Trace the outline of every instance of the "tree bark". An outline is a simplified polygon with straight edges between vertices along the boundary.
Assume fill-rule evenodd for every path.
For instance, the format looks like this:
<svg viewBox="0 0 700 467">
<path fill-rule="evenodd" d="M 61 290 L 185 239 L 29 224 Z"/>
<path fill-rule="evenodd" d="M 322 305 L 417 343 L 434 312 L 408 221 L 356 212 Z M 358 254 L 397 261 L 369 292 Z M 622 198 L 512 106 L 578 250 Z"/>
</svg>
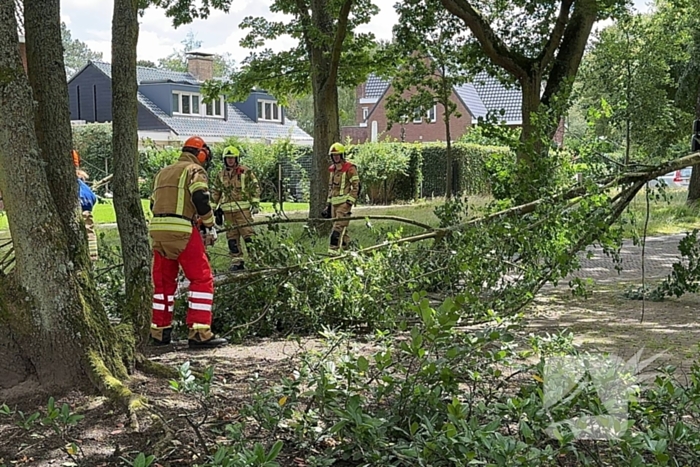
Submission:
<svg viewBox="0 0 700 467">
<path fill-rule="evenodd" d="M 326 203 L 329 176 L 328 167 L 331 163 L 327 153 L 332 144 L 340 141 L 339 106 L 338 100 L 337 77 L 343 43 L 347 33 L 347 24 L 353 0 L 346 0 L 342 5 L 336 26 L 328 10 L 329 6 L 325 0 L 311 0 L 311 17 L 308 13 L 308 8 L 302 3 L 298 3 L 302 22 L 312 26 L 324 39 L 310 36 L 315 32 L 306 27 L 304 33 L 304 39 L 311 66 L 311 79 L 314 107 L 314 156 L 310 176 L 311 182 L 309 219 L 319 218 Z M 322 232 L 330 228 L 326 224 L 316 225 Z"/>
<path fill-rule="evenodd" d="M 34 100 L 19 54 L 17 27 L 13 2 L 0 2 L 0 139 L 5 143 L 0 155 L 0 190 L 3 194 L 16 259 L 15 267 L 8 276 L 1 275 L 0 305 L 0 361 L 5 365 L 6 358 L 23 361 L 23 374 L 15 374 L 15 380 L 34 376 L 42 386 L 55 391 L 109 386 L 110 376 L 125 377 L 127 373 L 122 361 L 122 345 L 103 310 L 91 306 L 96 293 L 86 265 L 72 261 L 72 240 L 62 226 L 63 211 L 76 205 L 72 199 L 68 207 L 57 204 L 60 199 L 68 199 L 64 192 L 59 200 L 52 192 L 34 128 L 34 109 L 27 104 Z M 42 15 L 36 27 L 50 29 L 58 20 L 58 0 L 41 2 L 50 14 Z M 59 87 L 44 98 L 67 104 L 67 87 Z M 55 44 L 41 44 L 54 51 Z M 73 181 L 63 189 L 68 192 Z"/>
<path fill-rule="evenodd" d="M 693 166 L 689 183 L 688 192 L 686 203 L 690 205 L 700 204 L 700 164 Z M 700 85 L 698 86 L 695 113 L 695 118 L 700 120 Z"/>
<path fill-rule="evenodd" d="M 70 154 L 72 147 L 72 133 L 61 35 L 59 1 L 51 0 L 44 2 L 25 0 L 24 6 L 27 64 L 29 81 L 37 104 L 35 110 L 35 130 L 39 145 L 41 157 L 44 163 L 49 188 L 57 205 L 66 208 L 58 210 L 62 226 L 70 240 L 72 259 L 89 262 L 88 254 L 81 254 L 81 249 L 87 252 L 87 239 L 79 212 L 78 192 L 75 171 Z"/>
<path fill-rule="evenodd" d="M 150 274 L 151 258 L 147 227 L 138 189 L 138 115 L 136 61 L 136 50 L 139 32 L 137 0 L 115 0 L 114 5 L 112 31 L 112 96 L 113 138 L 112 142 L 114 173 L 113 184 L 115 209 L 124 265 L 126 296 L 123 320 L 133 325 L 137 338 L 137 344 L 140 348 L 146 343 L 150 325 L 152 287 Z"/>
</svg>

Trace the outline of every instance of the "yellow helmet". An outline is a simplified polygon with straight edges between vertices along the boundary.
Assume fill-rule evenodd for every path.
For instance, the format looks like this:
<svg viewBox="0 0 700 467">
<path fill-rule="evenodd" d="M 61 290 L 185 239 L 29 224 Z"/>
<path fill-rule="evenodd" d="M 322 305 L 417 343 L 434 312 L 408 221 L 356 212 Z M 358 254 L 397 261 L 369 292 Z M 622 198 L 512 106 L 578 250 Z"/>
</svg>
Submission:
<svg viewBox="0 0 700 467">
<path fill-rule="evenodd" d="M 345 151 L 345 147 L 343 144 L 339 143 L 336 143 L 332 144 L 329 150 L 329 156 L 333 156 L 331 155 L 336 154 L 344 155 Z"/>
<path fill-rule="evenodd" d="M 240 157 L 240 151 L 237 147 L 233 146 L 227 146 L 223 151 L 223 157 Z"/>
</svg>

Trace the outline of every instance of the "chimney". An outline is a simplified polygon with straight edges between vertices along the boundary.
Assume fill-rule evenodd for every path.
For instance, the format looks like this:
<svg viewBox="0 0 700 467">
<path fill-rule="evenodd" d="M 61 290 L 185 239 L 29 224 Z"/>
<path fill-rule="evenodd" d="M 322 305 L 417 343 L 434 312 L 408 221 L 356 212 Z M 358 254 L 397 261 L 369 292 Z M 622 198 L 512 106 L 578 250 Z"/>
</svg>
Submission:
<svg viewBox="0 0 700 467">
<path fill-rule="evenodd" d="M 197 80 L 202 81 L 210 80 L 215 76 L 213 75 L 214 69 L 214 55 L 212 54 L 201 52 L 190 52 L 186 54 L 187 60 L 188 72 L 194 76 Z"/>
</svg>

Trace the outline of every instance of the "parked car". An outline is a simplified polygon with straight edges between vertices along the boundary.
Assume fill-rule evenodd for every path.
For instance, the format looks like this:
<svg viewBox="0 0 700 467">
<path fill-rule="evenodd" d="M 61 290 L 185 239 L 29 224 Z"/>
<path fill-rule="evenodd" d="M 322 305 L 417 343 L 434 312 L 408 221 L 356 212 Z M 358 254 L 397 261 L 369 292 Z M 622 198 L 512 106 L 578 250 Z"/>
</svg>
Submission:
<svg viewBox="0 0 700 467">
<path fill-rule="evenodd" d="M 688 187 L 692 171 L 692 167 L 687 167 L 680 170 L 675 171 L 656 178 L 648 183 L 652 187 L 657 186 L 660 182 L 664 182 L 666 186 L 674 188 Z"/>
</svg>

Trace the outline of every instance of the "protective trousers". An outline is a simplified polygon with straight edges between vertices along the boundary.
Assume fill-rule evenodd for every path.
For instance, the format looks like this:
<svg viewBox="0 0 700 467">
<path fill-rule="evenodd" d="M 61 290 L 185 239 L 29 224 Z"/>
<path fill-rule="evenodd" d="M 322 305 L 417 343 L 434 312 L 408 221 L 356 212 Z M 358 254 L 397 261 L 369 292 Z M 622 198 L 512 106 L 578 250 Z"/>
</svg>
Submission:
<svg viewBox="0 0 700 467">
<path fill-rule="evenodd" d="M 214 286 L 212 271 L 209 264 L 202 238 L 197 228 L 193 227 L 190 237 L 184 249 L 177 255 L 177 259 L 168 259 L 168 245 L 163 241 L 154 246 L 154 257 L 152 274 L 154 287 L 152 324 L 159 328 L 172 326 L 174 303 L 179 267 L 182 267 L 185 276 L 190 282 L 188 297 L 188 309 L 186 319 L 186 325 L 190 328 L 197 324 L 210 326 L 212 321 L 212 310 Z"/>
<path fill-rule="evenodd" d="M 230 255 L 231 255 L 233 264 L 238 264 L 243 261 L 243 251 L 241 243 L 241 239 L 247 242 L 255 233 L 253 228 L 247 225 L 254 221 L 249 209 L 243 209 L 224 213 L 225 223 L 228 229 L 226 233 Z"/>
<path fill-rule="evenodd" d="M 343 248 L 347 247 L 350 241 L 348 233 L 349 220 L 340 220 L 334 222 L 331 234 L 329 249 L 332 251 L 336 251 L 340 249 L 341 243 Z M 335 205 L 333 205 L 331 214 L 333 218 L 339 218 L 350 217 L 352 206 L 346 203 Z"/>
<path fill-rule="evenodd" d="M 94 220 L 91 211 L 83 211 L 82 214 L 84 222 L 86 228 L 90 258 L 92 261 L 96 261 L 99 259 L 98 248 L 98 243 Z"/>
</svg>

